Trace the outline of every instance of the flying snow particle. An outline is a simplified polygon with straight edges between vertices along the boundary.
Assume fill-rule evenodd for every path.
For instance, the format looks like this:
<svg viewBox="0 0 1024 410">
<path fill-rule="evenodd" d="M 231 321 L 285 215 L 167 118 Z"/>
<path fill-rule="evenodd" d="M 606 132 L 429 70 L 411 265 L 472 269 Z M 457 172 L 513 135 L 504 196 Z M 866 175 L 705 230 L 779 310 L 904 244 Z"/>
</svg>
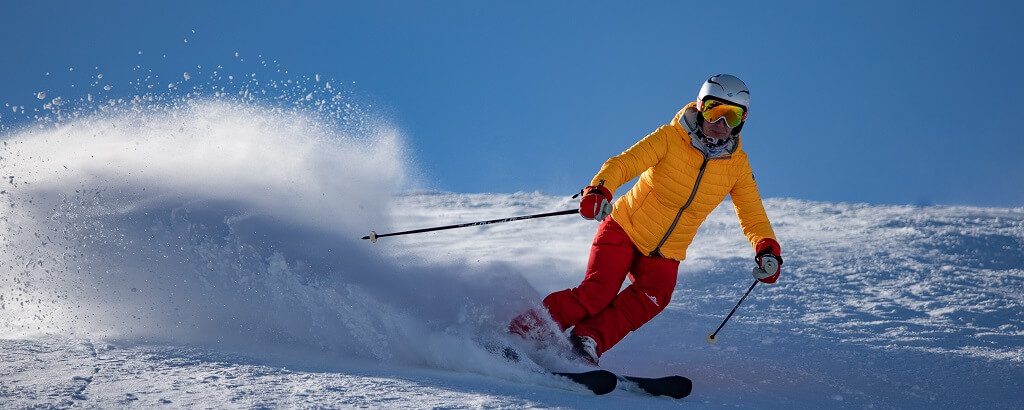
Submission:
<svg viewBox="0 0 1024 410">
<path fill-rule="evenodd" d="M 51 102 L 53 106 L 56 106 L 61 105 L 62 101 L 62 98 L 60 97 L 55 97 L 57 98 L 53 98 Z"/>
<path fill-rule="evenodd" d="M 313 93 L 311 92 L 305 96 L 305 100 L 308 101 L 312 100 L 313 96 Z"/>
<path fill-rule="evenodd" d="M 321 78 L 320 74 L 318 73 L 316 74 L 315 75 L 315 80 L 316 82 L 320 82 Z"/>
<path fill-rule="evenodd" d="M 189 72 L 184 72 L 183 75 L 183 77 L 185 81 L 189 81 L 191 78 L 191 76 Z"/>
<path fill-rule="evenodd" d="M 236 51 L 234 54 L 234 55 L 237 59 L 240 55 L 240 53 Z"/>
<path fill-rule="evenodd" d="M 104 75 L 102 73 L 98 73 L 100 74 L 97 74 L 96 78 L 99 79 L 103 79 Z"/>
<path fill-rule="evenodd" d="M 112 88 L 112 87 L 109 83 L 102 88 L 106 91 L 110 91 Z"/>
<path fill-rule="evenodd" d="M 46 97 L 46 93 L 42 91 L 38 91 L 36 95 L 39 100 L 44 100 Z"/>
</svg>

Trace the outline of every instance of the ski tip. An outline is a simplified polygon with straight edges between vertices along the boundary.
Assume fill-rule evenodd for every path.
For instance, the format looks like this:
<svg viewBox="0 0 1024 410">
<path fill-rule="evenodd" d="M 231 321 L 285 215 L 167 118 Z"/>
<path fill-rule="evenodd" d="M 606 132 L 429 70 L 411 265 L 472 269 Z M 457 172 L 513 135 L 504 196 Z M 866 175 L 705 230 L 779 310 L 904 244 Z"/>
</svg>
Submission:
<svg viewBox="0 0 1024 410">
<path fill-rule="evenodd" d="M 676 399 L 681 399 L 689 396 L 692 391 L 692 381 L 686 377 L 680 376 L 671 376 L 666 379 L 676 387 L 673 389 L 668 389 L 665 393 L 665 395 Z"/>
<path fill-rule="evenodd" d="M 689 396 L 692 391 L 692 381 L 688 378 L 681 376 L 676 375 L 657 378 L 651 378 L 628 376 L 624 376 L 624 379 L 634 383 L 644 391 L 654 396 L 667 396 L 676 399 L 681 399 Z"/>
</svg>

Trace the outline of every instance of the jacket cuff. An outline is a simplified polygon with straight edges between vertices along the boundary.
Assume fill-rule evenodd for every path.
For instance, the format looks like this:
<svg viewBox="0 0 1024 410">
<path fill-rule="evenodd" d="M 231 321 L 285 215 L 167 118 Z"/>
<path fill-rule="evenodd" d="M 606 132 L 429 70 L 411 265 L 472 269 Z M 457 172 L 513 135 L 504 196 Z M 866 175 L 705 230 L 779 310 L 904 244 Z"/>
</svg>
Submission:
<svg viewBox="0 0 1024 410">
<path fill-rule="evenodd" d="M 771 253 L 772 255 L 779 256 L 781 255 L 781 247 L 778 242 L 774 239 L 769 237 L 770 238 L 764 238 L 758 241 L 755 246 L 755 253 L 759 255 L 765 253 Z"/>
</svg>

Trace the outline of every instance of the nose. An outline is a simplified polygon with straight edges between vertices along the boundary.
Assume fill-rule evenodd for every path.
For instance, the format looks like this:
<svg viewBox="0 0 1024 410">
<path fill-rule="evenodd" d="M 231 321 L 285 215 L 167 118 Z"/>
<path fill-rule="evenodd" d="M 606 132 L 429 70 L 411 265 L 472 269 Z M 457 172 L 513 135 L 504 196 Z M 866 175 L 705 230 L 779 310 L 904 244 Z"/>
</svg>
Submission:
<svg viewBox="0 0 1024 410">
<path fill-rule="evenodd" d="M 724 117 L 720 118 L 714 122 L 709 124 L 710 125 L 714 126 L 716 128 L 728 128 L 728 126 Z"/>
</svg>

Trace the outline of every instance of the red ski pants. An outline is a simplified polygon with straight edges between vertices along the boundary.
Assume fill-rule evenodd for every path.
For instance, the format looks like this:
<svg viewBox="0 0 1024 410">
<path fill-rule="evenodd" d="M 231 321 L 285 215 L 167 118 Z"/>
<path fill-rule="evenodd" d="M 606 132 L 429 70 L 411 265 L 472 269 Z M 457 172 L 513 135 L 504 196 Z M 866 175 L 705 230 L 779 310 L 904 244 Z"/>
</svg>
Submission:
<svg viewBox="0 0 1024 410">
<path fill-rule="evenodd" d="M 592 245 L 585 278 L 578 287 L 555 292 L 547 296 L 543 302 L 553 318 L 564 330 L 575 325 L 573 333 L 582 336 L 590 336 L 596 341 L 598 354 L 602 354 L 624 338 L 631 331 L 636 330 L 663 310 L 669 302 L 676 283 L 679 261 L 661 257 L 652 257 L 639 252 L 623 229 L 612 218 L 607 218 L 600 225 Z M 628 273 L 632 275 L 633 283 L 620 293 L 620 289 Z"/>
</svg>

